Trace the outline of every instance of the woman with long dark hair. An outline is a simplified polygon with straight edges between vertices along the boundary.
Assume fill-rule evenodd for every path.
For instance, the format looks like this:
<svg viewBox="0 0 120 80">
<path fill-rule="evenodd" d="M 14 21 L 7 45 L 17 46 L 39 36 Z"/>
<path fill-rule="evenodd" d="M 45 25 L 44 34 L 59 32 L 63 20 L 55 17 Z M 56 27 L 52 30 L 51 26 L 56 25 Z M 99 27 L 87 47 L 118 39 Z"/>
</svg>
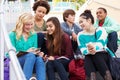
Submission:
<svg viewBox="0 0 120 80">
<path fill-rule="evenodd" d="M 55 72 L 58 72 L 59 76 L 60 76 L 61 80 L 70 80 L 68 79 L 67 70 L 70 59 L 72 56 L 73 52 L 70 38 L 69 37 L 66 33 L 63 32 L 60 26 L 60 22 L 59 22 L 58 18 L 54 17 L 52 17 L 48 19 L 46 23 L 47 34 L 46 39 L 47 37 L 47 42 L 48 58 L 47 56 L 48 61 L 46 67 L 48 68 L 46 68 L 47 70 L 48 80 L 55 80 Z"/>
<path fill-rule="evenodd" d="M 105 80 L 112 80 L 111 74 L 108 66 L 109 65 L 108 62 L 109 64 L 109 60 L 108 56 L 109 58 L 108 52 L 111 51 L 107 48 L 106 44 L 107 46 L 107 34 L 105 29 L 101 27 L 97 28 L 96 28 L 93 26 L 94 22 L 94 17 L 92 15 L 90 10 L 86 10 L 80 15 L 79 19 L 79 23 L 83 30 L 84 31 L 79 32 L 78 35 L 77 39 L 78 45 L 83 55 L 85 55 L 85 69 L 87 77 L 88 80 L 96 80 L 96 71 L 98 71 L 102 76 Z M 114 54 L 112 53 L 109 54 L 114 57 Z"/>
</svg>

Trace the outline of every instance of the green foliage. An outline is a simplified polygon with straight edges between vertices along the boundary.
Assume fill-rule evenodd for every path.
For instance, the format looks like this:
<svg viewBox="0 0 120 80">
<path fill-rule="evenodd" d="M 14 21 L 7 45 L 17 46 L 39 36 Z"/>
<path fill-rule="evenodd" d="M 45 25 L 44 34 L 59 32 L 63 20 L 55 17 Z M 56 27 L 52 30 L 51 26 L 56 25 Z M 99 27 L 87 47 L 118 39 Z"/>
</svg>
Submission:
<svg viewBox="0 0 120 80">
<path fill-rule="evenodd" d="M 73 2 L 73 5 L 76 6 L 76 10 L 79 10 L 80 6 L 81 6 L 87 1 L 85 0 L 70 0 L 68 1 Z"/>
<path fill-rule="evenodd" d="M 71 0 L 75 3 L 76 9 L 77 10 L 79 10 L 80 6 L 82 6 L 85 2 L 87 0 Z"/>
<path fill-rule="evenodd" d="M 85 3 L 86 0 L 74 0 L 81 5 Z"/>
</svg>

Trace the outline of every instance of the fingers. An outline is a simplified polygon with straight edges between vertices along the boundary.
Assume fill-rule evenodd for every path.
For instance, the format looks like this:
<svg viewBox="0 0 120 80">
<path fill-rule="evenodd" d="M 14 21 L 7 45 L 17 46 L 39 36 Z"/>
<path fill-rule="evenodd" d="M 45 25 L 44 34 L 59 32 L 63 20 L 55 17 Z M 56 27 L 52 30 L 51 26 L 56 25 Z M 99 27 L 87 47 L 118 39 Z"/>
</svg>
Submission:
<svg viewBox="0 0 120 80">
<path fill-rule="evenodd" d="M 53 56 L 49 56 L 48 59 L 49 60 L 54 60 L 54 57 Z"/>
<path fill-rule="evenodd" d="M 89 49 L 90 54 L 94 55 L 96 52 L 96 50 L 94 49 L 90 50 Z"/>
<path fill-rule="evenodd" d="M 45 56 L 44 55 L 44 53 L 39 51 L 37 54 L 38 55 L 41 57 Z"/>
</svg>

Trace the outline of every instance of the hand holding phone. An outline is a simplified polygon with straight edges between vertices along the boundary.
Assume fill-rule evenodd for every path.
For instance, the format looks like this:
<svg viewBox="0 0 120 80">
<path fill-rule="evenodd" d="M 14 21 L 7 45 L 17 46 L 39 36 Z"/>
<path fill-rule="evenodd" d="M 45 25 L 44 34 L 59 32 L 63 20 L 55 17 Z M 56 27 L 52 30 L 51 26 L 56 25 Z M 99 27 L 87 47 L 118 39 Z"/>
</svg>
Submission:
<svg viewBox="0 0 120 80">
<path fill-rule="evenodd" d="M 40 51 L 41 48 L 35 48 L 34 50 L 35 52 Z"/>
<path fill-rule="evenodd" d="M 34 48 L 32 47 L 28 49 L 27 52 L 33 52 L 34 50 Z"/>
<path fill-rule="evenodd" d="M 96 50 L 93 43 L 92 44 L 91 42 L 87 44 L 88 52 L 89 50 L 90 54 L 94 55 L 96 52 Z"/>
<path fill-rule="evenodd" d="M 34 51 L 35 54 L 37 55 L 41 52 L 40 49 L 41 48 L 35 48 Z"/>
</svg>

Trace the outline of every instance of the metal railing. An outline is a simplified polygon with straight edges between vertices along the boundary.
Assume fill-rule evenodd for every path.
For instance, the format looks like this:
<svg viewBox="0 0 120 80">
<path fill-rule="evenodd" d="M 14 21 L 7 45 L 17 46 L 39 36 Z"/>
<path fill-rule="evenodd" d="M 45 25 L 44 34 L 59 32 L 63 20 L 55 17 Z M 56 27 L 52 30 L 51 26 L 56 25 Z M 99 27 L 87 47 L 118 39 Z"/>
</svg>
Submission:
<svg viewBox="0 0 120 80">
<path fill-rule="evenodd" d="M 87 0 L 79 9 L 76 13 L 75 21 L 77 22 L 80 15 L 81 14 L 82 14 L 87 7 L 93 0 Z"/>
<path fill-rule="evenodd" d="M 12 45 L 9 38 L 5 23 L 4 18 L 4 13 L 3 6 L 4 0 L 2 0 L 0 6 L 0 80 L 4 80 L 4 61 L 3 63 L 4 59 L 4 53 L 6 52 L 5 49 L 6 47 L 8 51 L 7 51 L 9 55 L 10 61 L 10 80 L 26 80 L 25 75 L 24 75 L 19 63 L 17 58 L 16 55 L 16 51 L 14 47 Z"/>
<path fill-rule="evenodd" d="M 3 64 L 4 58 L 4 52 L 3 54 L 4 50 L 4 41 L 2 33 L 2 28 L 1 30 L 2 25 L 1 24 L 0 26 L 0 45 L 1 43 L 0 48 L 0 80 L 4 80 L 4 73 L 3 75 L 4 69 L 4 64 L 3 66 L 4 62 Z M 2 17 L 1 16 L 2 12 L 0 10 L 0 18 Z M 2 22 L 1 18 L 0 20 L 0 25 L 1 23 Z M 0 6 L 1 8 L 1 4 Z"/>
</svg>

